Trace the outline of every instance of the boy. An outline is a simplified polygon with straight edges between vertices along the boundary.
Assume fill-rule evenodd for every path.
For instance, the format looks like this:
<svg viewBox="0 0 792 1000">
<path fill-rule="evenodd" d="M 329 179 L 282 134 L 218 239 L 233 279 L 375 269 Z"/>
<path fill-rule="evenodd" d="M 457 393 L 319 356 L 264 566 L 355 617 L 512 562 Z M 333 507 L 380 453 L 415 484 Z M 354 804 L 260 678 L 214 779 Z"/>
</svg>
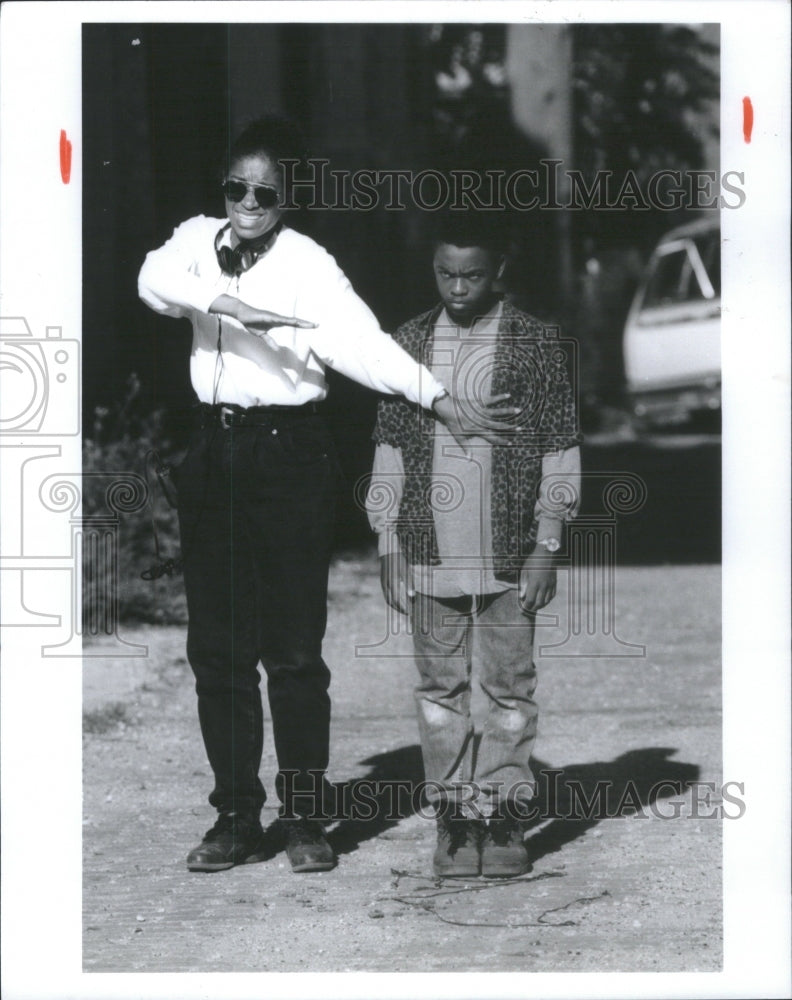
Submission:
<svg viewBox="0 0 792 1000">
<path fill-rule="evenodd" d="M 529 861 L 518 819 L 535 791 L 529 760 L 536 736 L 535 669 L 532 659 L 534 615 L 556 595 L 556 554 L 560 548 L 564 521 L 576 515 L 580 462 L 574 402 L 558 341 L 536 320 L 500 298 L 497 289 L 506 259 L 483 219 L 470 213 L 447 219 L 434 243 L 433 266 L 441 304 L 399 328 L 394 339 L 416 359 L 422 361 L 459 402 L 461 423 L 498 404 L 511 432 L 494 444 L 475 437 L 463 451 L 439 424 L 406 400 L 382 399 L 374 436 L 377 446 L 367 505 L 371 526 L 379 534 L 382 591 L 389 605 L 412 618 L 415 657 L 420 677 L 415 693 L 429 800 L 437 811 L 438 833 L 433 868 L 439 876 L 514 876 L 528 871 Z M 472 653 L 476 650 L 487 711 L 482 734 L 476 739 L 470 710 Z M 392 501 L 387 511 L 376 502 L 387 493 Z M 566 487 L 550 491 L 551 482 Z"/>
</svg>

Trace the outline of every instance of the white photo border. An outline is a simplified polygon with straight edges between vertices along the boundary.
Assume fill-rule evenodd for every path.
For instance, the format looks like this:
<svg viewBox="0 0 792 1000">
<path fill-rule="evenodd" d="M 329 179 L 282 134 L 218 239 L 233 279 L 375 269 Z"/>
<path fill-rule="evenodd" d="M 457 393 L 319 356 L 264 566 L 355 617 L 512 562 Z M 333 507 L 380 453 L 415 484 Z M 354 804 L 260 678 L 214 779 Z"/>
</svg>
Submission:
<svg viewBox="0 0 792 1000">
<path fill-rule="evenodd" d="M 437 997 L 749 997 L 790 995 L 790 928 L 789 435 L 790 7 L 780 0 L 758 0 L 750 4 L 711 2 L 545 2 L 417 3 L 5 3 L 0 24 L 0 211 L 0 314 L 25 317 L 36 338 L 53 326 L 77 341 L 81 327 L 81 31 L 83 22 L 274 21 L 453 22 L 628 21 L 721 23 L 721 169 L 744 173 L 745 205 L 723 213 L 723 491 L 724 777 L 745 783 L 746 814 L 737 822 L 724 822 L 724 965 L 722 973 L 674 974 L 243 974 L 100 974 L 81 971 L 81 672 L 79 659 L 42 659 L 37 628 L 4 628 L 2 687 L 3 896 L 2 932 L 4 997 L 155 998 L 294 996 L 351 997 L 422 995 Z M 55 438 L 64 474 L 80 470 L 80 438 L 74 434 Z M 19 492 L 3 447 L 2 510 L 16 512 Z M 5 516 L 0 552 L 15 553 L 20 522 Z M 747 95 L 754 105 L 755 121 L 751 144 L 742 137 L 742 100 Z M 70 181 L 60 176 L 60 132 L 72 145 Z M 63 607 L 63 588 L 52 573 L 52 608 Z M 10 574 L 3 573 L 3 608 L 12 600 Z M 32 775 L 47 776 L 47 788 L 33 787 Z M 77 379 L 72 404 L 79 407 Z"/>
</svg>

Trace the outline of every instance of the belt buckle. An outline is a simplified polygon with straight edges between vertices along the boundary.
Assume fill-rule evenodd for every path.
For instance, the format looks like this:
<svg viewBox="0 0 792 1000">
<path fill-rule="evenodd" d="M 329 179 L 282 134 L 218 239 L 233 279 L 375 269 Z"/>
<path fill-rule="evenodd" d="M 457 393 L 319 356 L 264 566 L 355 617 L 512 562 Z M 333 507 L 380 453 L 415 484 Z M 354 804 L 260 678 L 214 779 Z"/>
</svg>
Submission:
<svg viewBox="0 0 792 1000">
<path fill-rule="evenodd" d="M 229 421 L 234 412 L 232 408 L 228 406 L 221 406 L 220 411 L 220 421 L 221 427 L 225 430 L 230 429 L 232 425 Z"/>
</svg>

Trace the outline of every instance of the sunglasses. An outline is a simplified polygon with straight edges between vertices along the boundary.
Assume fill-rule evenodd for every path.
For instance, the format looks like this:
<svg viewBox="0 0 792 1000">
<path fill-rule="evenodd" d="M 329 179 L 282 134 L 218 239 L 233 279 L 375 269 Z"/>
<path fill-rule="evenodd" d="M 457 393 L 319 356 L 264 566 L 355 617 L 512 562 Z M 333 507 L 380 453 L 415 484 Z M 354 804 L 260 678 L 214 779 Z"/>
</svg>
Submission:
<svg viewBox="0 0 792 1000">
<path fill-rule="evenodd" d="M 239 180 L 228 180 L 222 186 L 224 196 L 233 203 L 242 202 L 248 191 L 252 191 L 258 205 L 263 209 L 269 209 L 275 207 L 279 201 L 279 195 L 277 190 L 271 187 L 259 185 L 251 185 Z"/>
</svg>

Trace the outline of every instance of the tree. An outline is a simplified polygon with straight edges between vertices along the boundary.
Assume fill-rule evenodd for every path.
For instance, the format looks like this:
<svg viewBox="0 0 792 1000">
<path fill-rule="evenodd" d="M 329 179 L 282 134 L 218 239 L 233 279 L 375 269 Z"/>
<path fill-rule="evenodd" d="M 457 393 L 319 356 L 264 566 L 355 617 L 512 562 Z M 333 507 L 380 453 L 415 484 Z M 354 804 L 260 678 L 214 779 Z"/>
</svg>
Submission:
<svg viewBox="0 0 792 1000">
<path fill-rule="evenodd" d="M 632 170 L 643 190 L 652 175 L 663 169 L 685 172 L 703 168 L 717 130 L 717 103 L 719 99 L 718 48 L 697 26 L 646 24 L 587 24 L 574 27 L 574 63 L 573 70 L 575 167 L 591 178 L 596 171 L 611 170 L 617 179 Z M 588 222 L 587 230 L 603 239 L 611 235 L 626 235 L 632 227 L 629 213 L 599 213 Z M 641 241 L 653 243 L 658 230 L 669 227 L 668 212 L 654 212 L 649 220 L 642 212 Z"/>
</svg>

